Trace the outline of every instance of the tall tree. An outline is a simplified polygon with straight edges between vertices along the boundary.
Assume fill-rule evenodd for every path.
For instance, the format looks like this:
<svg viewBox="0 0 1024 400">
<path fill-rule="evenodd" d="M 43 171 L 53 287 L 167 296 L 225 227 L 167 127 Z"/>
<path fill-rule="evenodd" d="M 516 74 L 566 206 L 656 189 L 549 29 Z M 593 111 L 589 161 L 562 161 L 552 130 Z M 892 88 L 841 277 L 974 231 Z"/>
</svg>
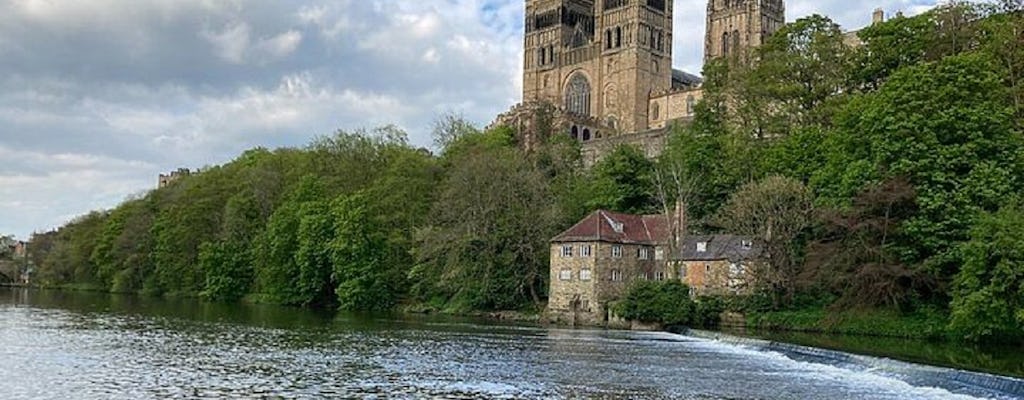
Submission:
<svg viewBox="0 0 1024 400">
<path fill-rule="evenodd" d="M 715 219 L 720 226 L 733 233 L 755 237 L 764 243 L 770 265 L 757 279 L 759 283 L 778 296 L 777 300 L 787 301 L 791 299 L 796 287 L 796 279 L 799 272 L 799 252 L 802 247 L 799 240 L 812 223 L 813 198 L 809 189 L 799 181 L 779 176 L 773 176 L 741 187 L 718 213 Z"/>
</svg>

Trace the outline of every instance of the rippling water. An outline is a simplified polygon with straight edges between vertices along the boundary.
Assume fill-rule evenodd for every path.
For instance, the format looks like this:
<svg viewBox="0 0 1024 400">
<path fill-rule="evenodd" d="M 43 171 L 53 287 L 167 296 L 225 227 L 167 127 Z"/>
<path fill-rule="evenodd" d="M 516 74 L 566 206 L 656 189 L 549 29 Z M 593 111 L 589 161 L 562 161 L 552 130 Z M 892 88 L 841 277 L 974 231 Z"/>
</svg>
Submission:
<svg viewBox="0 0 1024 400">
<path fill-rule="evenodd" d="M 441 320 L 323 315 L 300 310 L 270 307 L 209 305 L 113 296 L 0 289 L 0 399 L 272 398 L 565 398 L 694 399 L 960 399 L 1013 397 L 972 387 L 933 388 L 913 385 L 898 374 L 798 361 L 775 352 L 670 334 L 515 327 Z"/>
</svg>

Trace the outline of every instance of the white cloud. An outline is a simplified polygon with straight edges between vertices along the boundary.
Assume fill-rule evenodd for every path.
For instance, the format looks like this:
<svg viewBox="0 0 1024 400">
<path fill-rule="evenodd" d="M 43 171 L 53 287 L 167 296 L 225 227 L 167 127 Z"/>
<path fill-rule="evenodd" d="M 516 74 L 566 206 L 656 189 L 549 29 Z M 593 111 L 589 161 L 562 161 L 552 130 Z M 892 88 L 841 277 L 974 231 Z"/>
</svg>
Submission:
<svg viewBox="0 0 1024 400">
<path fill-rule="evenodd" d="M 154 187 L 157 173 L 179 167 L 197 167 L 229 161 L 246 148 L 305 145 L 315 135 L 391 123 L 407 128 L 414 144 L 429 145 L 429 125 L 437 113 L 455 109 L 481 125 L 521 98 L 523 0 L 298 0 L 286 2 L 244 0 L 0 0 L 0 158 L 0 232 L 24 236 L 34 229 L 51 227 L 74 215 L 113 206 L 130 194 Z M 881 0 L 868 4 L 837 0 L 789 0 L 788 19 L 814 12 L 831 16 L 849 30 L 867 24 L 874 7 L 916 13 L 932 5 L 934 0 Z M 675 1 L 674 65 L 696 73 L 701 68 L 706 0 Z"/>
<path fill-rule="evenodd" d="M 274 59 L 281 59 L 293 53 L 301 42 L 303 37 L 301 32 L 294 30 L 290 30 L 271 38 L 262 40 L 256 46 L 256 50 L 269 56 Z"/>
<path fill-rule="evenodd" d="M 245 54 L 250 45 L 251 29 L 247 23 L 241 22 L 237 22 L 224 27 L 220 31 L 204 30 L 201 35 L 214 47 L 218 56 L 222 59 L 231 63 L 240 64 L 244 62 Z"/>
</svg>

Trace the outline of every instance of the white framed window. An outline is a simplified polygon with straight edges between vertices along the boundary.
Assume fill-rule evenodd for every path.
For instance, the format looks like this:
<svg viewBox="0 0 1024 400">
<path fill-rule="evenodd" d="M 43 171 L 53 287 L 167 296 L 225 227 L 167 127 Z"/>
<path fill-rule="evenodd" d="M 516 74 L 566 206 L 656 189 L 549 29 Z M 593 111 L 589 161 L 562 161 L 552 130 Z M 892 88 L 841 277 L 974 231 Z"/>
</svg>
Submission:
<svg viewBox="0 0 1024 400">
<path fill-rule="evenodd" d="M 637 251 L 638 257 L 638 259 L 643 260 L 647 260 L 651 257 L 650 256 L 649 248 L 645 247 L 639 247 Z"/>
<path fill-rule="evenodd" d="M 592 246 L 590 245 L 584 245 L 580 247 L 580 256 L 583 257 L 591 257 L 592 255 Z"/>
<path fill-rule="evenodd" d="M 650 272 L 644 272 L 642 276 L 642 279 L 645 281 L 650 281 L 651 279 L 651 277 Z"/>
<path fill-rule="evenodd" d="M 658 281 L 664 281 L 666 278 L 665 272 L 661 271 L 657 271 L 655 275 L 655 279 Z"/>
<path fill-rule="evenodd" d="M 611 273 L 611 280 L 614 282 L 619 282 L 623 280 L 622 277 L 622 272 L 619 270 L 612 270 Z"/>
<path fill-rule="evenodd" d="M 572 277 L 572 271 L 569 269 L 564 269 L 560 271 L 559 278 L 562 281 L 570 281 Z"/>
<path fill-rule="evenodd" d="M 700 253 L 707 252 L 707 242 L 698 242 L 696 245 L 696 251 Z"/>
<path fill-rule="evenodd" d="M 665 256 L 664 252 L 665 254 L 664 248 L 658 246 L 655 250 L 655 260 L 659 261 L 664 260 Z"/>
<path fill-rule="evenodd" d="M 613 245 L 611 249 L 612 257 L 615 258 L 621 258 L 622 256 L 622 246 L 620 245 Z"/>
<path fill-rule="evenodd" d="M 569 245 L 563 245 L 562 248 L 562 257 L 565 258 L 571 258 L 573 255 L 573 246 Z"/>
<path fill-rule="evenodd" d="M 590 269 L 582 269 L 579 274 L 581 282 L 582 281 L 590 281 L 592 277 L 592 273 Z"/>
</svg>

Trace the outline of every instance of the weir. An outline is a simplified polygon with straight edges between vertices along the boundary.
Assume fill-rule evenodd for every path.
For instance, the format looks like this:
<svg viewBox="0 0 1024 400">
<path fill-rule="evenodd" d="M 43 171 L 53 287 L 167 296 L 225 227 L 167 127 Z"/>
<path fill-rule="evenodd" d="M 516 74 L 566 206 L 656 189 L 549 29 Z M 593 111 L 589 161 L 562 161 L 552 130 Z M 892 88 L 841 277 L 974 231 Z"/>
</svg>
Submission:
<svg viewBox="0 0 1024 400">
<path fill-rule="evenodd" d="M 793 360 L 835 366 L 860 371 L 868 371 L 882 375 L 899 378 L 914 386 L 939 388 L 955 392 L 962 392 L 966 389 L 990 396 L 1024 398 L 1024 379 L 996 375 L 941 367 L 930 366 L 877 357 L 860 355 L 825 349 L 759 339 L 736 336 L 717 332 L 687 329 L 677 329 L 672 332 L 686 336 L 750 348 L 763 351 L 779 353 Z"/>
</svg>

